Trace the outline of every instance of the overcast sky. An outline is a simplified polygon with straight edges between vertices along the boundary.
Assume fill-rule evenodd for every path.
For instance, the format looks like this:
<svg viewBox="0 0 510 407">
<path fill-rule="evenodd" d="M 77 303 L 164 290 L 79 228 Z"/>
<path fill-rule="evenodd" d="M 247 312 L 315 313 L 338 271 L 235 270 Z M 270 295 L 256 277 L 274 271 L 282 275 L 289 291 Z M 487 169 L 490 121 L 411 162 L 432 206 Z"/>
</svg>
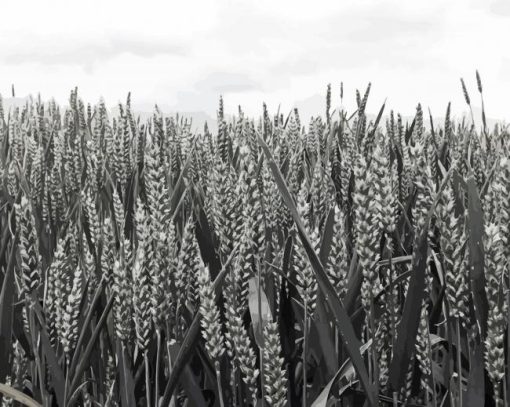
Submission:
<svg viewBox="0 0 510 407">
<path fill-rule="evenodd" d="M 95 102 L 103 95 L 108 105 L 114 105 L 132 91 L 134 105 L 148 108 L 156 102 L 166 110 L 204 111 L 214 116 L 219 94 L 223 94 L 227 111 L 235 112 L 239 103 L 249 114 L 259 114 L 264 100 L 274 112 L 280 103 L 285 111 L 295 103 L 314 106 L 322 113 L 322 99 L 328 82 L 333 84 L 334 105 L 338 105 L 339 83 L 343 81 L 347 106 L 353 106 L 356 87 L 362 91 L 371 80 L 372 90 L 368 111 L 376 112 L 387 96 L 389 107 L 411 115 L 419 101 L 441 117 L 449 100 L 457 112 L 465 110 L 459 79 L 464 76 L 474 102 L 479 105 L 474 70 L 479 69 L 483 79 L 488 117 L 510 120 L 510 46 L 510 3 L 506 0 L 407 0 L 351 1 L 241 0 L 121 1 L 21 0 L 3 2 L 0 29 L 0 93 L 9 97 L 11 83 L 15 84 L 17 96 L 40 93 L 45 98 L 55 97 L 59 102 L 66 102 L 69 90 L 76 85 L 85 101 Z"/>
</svg>

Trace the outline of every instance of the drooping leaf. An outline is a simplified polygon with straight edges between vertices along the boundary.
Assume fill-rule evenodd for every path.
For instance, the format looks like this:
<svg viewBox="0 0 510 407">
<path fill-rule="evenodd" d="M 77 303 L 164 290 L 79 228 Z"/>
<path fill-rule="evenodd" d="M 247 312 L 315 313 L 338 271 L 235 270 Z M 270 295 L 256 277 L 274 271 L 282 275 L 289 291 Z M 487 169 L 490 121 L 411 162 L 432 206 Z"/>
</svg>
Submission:
<svg viewBox="0 0 510 407">
<path fill-rule="evenodd" d="M 328 383 L 317 398 L 312 404 L 312 407 L 326 407 L 328 401 L 332 386 L 337 382 L 348 376 L 349 372 L 353 373 L 353 368 L 352 363 L 348 358 L 343 364 L 333 377 Z M 360 348 L 360 353 L 364 354 L 368 348 L 369 349 L 372 343 L 372 338 L 367 343 L 363 344 Z M 342 394 L 345 389 L 339 393 Z"/>
<path fill-rule="evenodd" d="M 324 227 L 320 247 L 320 251 L 319 258 L 322 264 L 326 264 L 331 248 L 331 244 L 333 236 L 335 216 L 335 212 L 332 208 L 328 213 Z"/>
<path fill-rule="evenodd" d="M 4 275 L 2 287 L 0 294 L 0 358 L 3 362 L 0 365 L 0 383 L 5 381 L 8 374 L 10 374 L 11 364 L 9 355 L 12 349 L 12 333 L 13 329 L 12 325 L 13 321 L 13 306 L 15 289 L 14 282 L 14 261 L 15 245 L 13 243 L 10 251 L 8 264 Z"/>
<path fill-rule="evenodd" d="M 418 243 L 416 247 L 417 252 L 413 264 L 413 269 L 409 284 L 401 320 L 398 327 L 397 340 L 394 346 L 392 359 L 389 370 L 389 381 L 393 390 L 398 392 L 402 387 L 407 374 L 411 356 L 415 346 L 425 288 L 425 273 L 427 262 L 427 251 L 428 247 L 427 238 L 428 227 L 425 227 L 418 239 Z"/>
<path fill-rule="evenodd" d="M 483 236 L 484 232 L 483 219 L 483 213 L 479 195 L 475 178 L 471 171 L 467 180 L 468 206 L 468 215 L 469 243 L 469 248 L 471 267 L 469 267 L 470 273 L 470 280 L 476 314 L 481 330 L 482 338 L 485 338 L 487 326 L 488 304 L 485 291 L 486 283 L 484 271 L 484 257 Z"/>
<path fill-rule="evenodd" d="M 311 322 L 311 327 L 317 330 L 320 346 L 320 350 L 324 356 L 324 360 L 327 368 L 327 373 L 330 375 L 334 373 L 338 367 L 338 361 L 337 357 L 330 357 L 336 354 L 336 350 L 334 345 L 331 325 L 324 304 L 324 299 L 321 291 L 318 294 L 315 315 Z"/>
<path fill-rule="evenodd" d="M 255 277 L 252 277 L 249 281 L 248 301 L 248 305 L 252 322 L 255 340 L 259 348 L 264 348 L 264 343 L 263 328 L 267 323 L 272 321 L 272 316 L 270 306 L 266 295 L 263 289 L 259 285 Z"/>
<path fill-rule="evenodd" d="M 39 325 L 39 334 L 41 339 L 41 343 L 50 373 L 51 381 L 51 385 L 55 391 L 56 397 L 59 405 L 65 405 L 64 395 L 65 391 L 64 385 L 65 383 L 65 379 L 52 346 L 51 345 L 46 328 L 46 324 L 41 307 L 38 302 L 34 301 L 31 304 L 37 318 L 36 319 Z"/>
<path fill-rule="evenodd" d="M 113 306 L 114 301 L 114 297 L 111 296 L 103 311 L 101 316 L 95 328 L 83 353 L 81 353 L 79 362 L 77 363 L 76 372 L 73 371 L 74 375 L 70 385 L 71 390 L 74 390 L 78 384 L 79 379 L 87 367 L 89 358 L 101 331 L 106 322 L 109 313 Z"/>
<path fill-rule="evenodd" d="M 0 392 L 7 396 L 13 400 L 19 402 L 24 406 L 31 407 L 43 407 L 30 397 L 23 393 L 17 390 L 10 386 L 0 383 Z"/>
</svg>

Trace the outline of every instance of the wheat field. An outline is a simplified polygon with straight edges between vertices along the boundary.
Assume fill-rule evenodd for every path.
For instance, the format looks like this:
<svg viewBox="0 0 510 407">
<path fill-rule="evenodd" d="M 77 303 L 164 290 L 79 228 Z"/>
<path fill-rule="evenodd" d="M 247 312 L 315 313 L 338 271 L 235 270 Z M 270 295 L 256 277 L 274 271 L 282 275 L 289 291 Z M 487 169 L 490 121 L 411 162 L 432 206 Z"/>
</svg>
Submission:
<svg viewBox="0 0 510 407">
<path fill-rule="evenodd" d="M 32 98 L 22 107 L 5 111 L 0 102 L 0 392 L 2 406 L 314 406 L 504 406 L 509 402 L 510 362 L 509 312 L 510 208 L 510 135 L 503 125 L 489 130 L 483 110 L 481 119 L 473 116 L 469 92 L 462 80 L 460 89 L 472 114 L 454 122 L 448 105 L 444 122 L 438 124 L 419 104 L 410 123 L 383 105 L 374 120 L 369 120 L 365 111 L 371 87 L 356 93 L 357 110 L 332 109 L 344 100 L 343 86 L 327 87 L 324 111 L 305 123 L 296 108 L 287 114 L 269 112 L 264 104 L 261 118 L 252 119 L 242 112 L 227 117 L 220 97 L 217 128 L 194 133 L 190 120 L 162 115 L 157 106 L 150 120 L 141 120 L 132 109 L 130 95 L 112 116 L 102 102 L 87 106 L 74 89 L 66 107 Z M 475 93 L 483 105 L 482 83 L 478 74 Z"/>
</svg>

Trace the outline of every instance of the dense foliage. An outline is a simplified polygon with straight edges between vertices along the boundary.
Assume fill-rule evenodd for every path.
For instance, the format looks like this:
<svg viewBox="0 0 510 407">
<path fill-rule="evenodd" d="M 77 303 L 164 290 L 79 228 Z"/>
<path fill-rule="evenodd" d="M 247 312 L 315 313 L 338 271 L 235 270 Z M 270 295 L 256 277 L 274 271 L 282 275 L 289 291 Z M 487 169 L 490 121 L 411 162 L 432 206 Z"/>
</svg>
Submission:
<svg viewBox="0 0 510 407">
<path fill-rule="evenodd" d="M 143 122 L 133 114 L 129 97 L 112 118 L 103 103 L 87 107 L 73 90 L 67 107 L 32 99 L 23 107 L 4 112 L 0 102 L 0 380 L 4 406 L 21 401 L 24 405 L 179 406 L 309 406 L 407 405 L 476 406 L 506 403 L 510 374 L 508 328 L 510 237 L 510 140 L 505 128 L 487 129 L 484 112 L 478 131 L 473 117 L 455 124 L 447 108 L 445 123 L 437 124 L 418 105 L 414 121 L 405 124 L 400 115 L 381 111 L 372 122 L 365 113 L 370 87 L 357 95 L 357 110 L 351 114 L 331 107 L 337 100 L 328 86 L 325 115 L 314 117 L 305 127 L 296 109 L 287 116 L 266 111 L 256 122 L 242 113 L 227 118 L 220 98 L 217 131 L 192 134 L 190 122 L 178 117 L 166 117 L 156 108 L 151 119 Z M 472 104 L 462 81 L 466 103 Z M 483 87 L 477 74 L 479 95 Z"/>
</svg>

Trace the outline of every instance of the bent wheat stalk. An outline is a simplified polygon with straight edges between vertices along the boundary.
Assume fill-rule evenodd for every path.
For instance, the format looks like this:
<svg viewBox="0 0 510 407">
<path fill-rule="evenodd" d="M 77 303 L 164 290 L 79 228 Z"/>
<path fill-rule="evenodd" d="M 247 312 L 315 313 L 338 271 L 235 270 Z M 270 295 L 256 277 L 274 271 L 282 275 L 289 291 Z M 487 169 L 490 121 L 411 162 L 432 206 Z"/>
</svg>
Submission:
<svg viewBox="0 0 510 407">
<path fill-rule="evenodd" d="M 0 392 L 14 400 L 28 407 L 42 407 L 42 405 L 38 403 L 30 397 L 23 393 L 5 384 L 0 384 Z"/>
</svg>

